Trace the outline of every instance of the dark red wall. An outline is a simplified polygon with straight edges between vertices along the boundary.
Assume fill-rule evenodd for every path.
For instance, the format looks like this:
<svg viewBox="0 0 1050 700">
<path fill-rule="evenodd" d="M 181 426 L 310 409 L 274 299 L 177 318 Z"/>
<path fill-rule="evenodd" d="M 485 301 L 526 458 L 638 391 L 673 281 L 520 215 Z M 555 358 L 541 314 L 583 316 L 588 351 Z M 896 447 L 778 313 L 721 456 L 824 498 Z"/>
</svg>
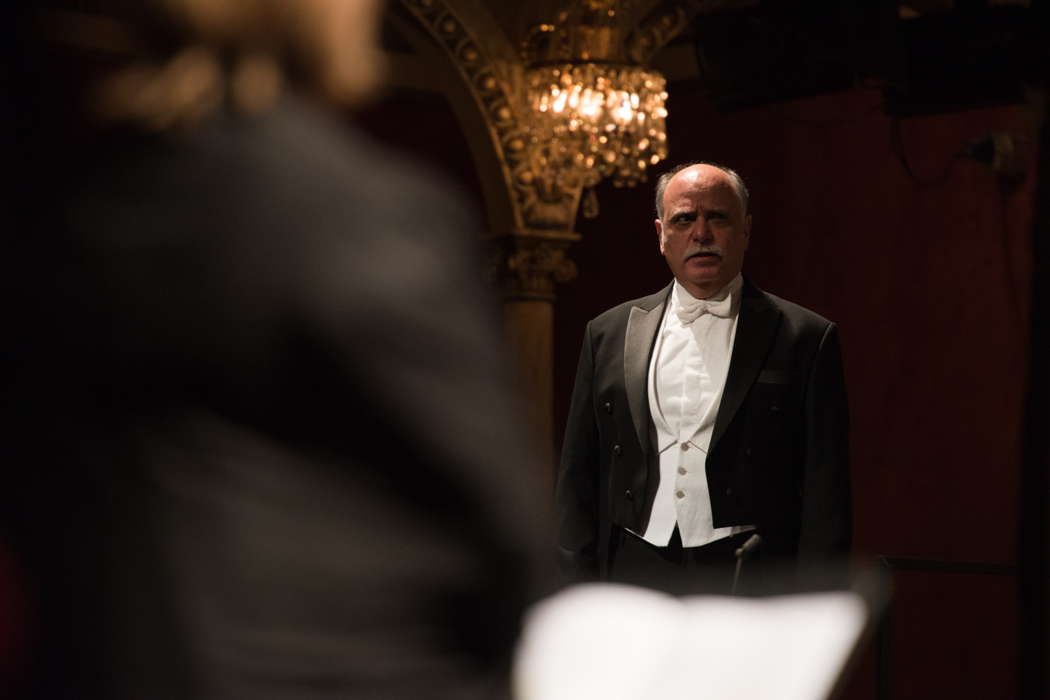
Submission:
<svg viewBox="0 0 1050 700">
<path fill-rule="evenodd" d="M 697 94 L 671 89 L 669 127 L 672 161 L 711 159 L 737 168 L 750 185 L 754 214 L 753 236 L 745 271 L 759 286 L 818 311 L 840 324 L 851 411 L 856 550 L 862 561 L 884 554 L 959 562 L 1014 563 L 1015 557 L 1021 420 L 1026 380 L 1032 174 L 1018 186 L 1001 182 L 986 164 L 955 157 L 968 142 L 1001 129 L 1032 139 L 1034 130 L 1022 108 L 1008 107 L 901 120 L 898 128 L 906 159 L 921 183 L 910 177 L 892 147 L 891 119 L 882 113 L 879 93 L 859 90 L 720 115 Z M 892 698 L 1014 697 L 1017 618 L 1015 580 L 1012 576 L 918 572 L 897 572 L 890 658 Z M 584 240 L 573 251 L 580 268 L 579 280 L 562 288 L 556 308 L 556 425 L 564 423 L 583 326 L 589 318 L 620 301 L 658 290 L 670 277 L 656 244 L 651 185 L 632 190 L 599 187 L 600 216 L 578 224 Z M 847 698 L 874 698 L 874 663 L 870 651 L 852 681 Z"/>
<path fill-rule="evenodd" d="M 809 307 L 840 323 L 850 400 L 857 558 L 870 562 L 877 555 L 998 564 L 1015 562 L 1020 433 L 1026 374 L 1030 252 L 1028 248 L 1034 172 L 1017 186 L 1007 186 L 983 163 L 955 157 L 972 140 L 1001 129 L 1034 140 L 1034 129 L 1022 107 L 1006 107 L 900 120 L 898 127 L 905 157 L 921 183 L 909 175 L 892 146 L 892 120 L 883 113 L 878 92 L 854 91 L 722 114 L 695 92 L 671 85 L 669 107 L 670 163 L 696 159 L 721 161 L 739 170 L 750 186 L 754 217 L 753 238 L 745 271 L 760 287 Z M 894 699 L 1015 696 L 1018 610 L 1015 578 L 1009 575 L 897 571 L 888 662 Z M 584 239 L 571 251 L 581 274 L 561 288 L 555 310 L 555 421 L 560 441 L 584 325 L 608 306 L 660 289 L 670 277 L 656 244 L 651 184 L 628 190 L 599 186 L 600 216 L 577 222 Z M 481 200 L 467 151 L 448 108 L 434 99 L 404 101 L 397 96 L 370 112 L 372 130 L 429 161 Z M 856 700 L 876 697 L 876 655 L 868 649 L 851 679 L 845 697 Z M 415 130 L 410 143 L 397 136 L 404 129 Z"/>
<path fill-rule="evenodd" d="M 728 114 L 713 112 L 699 96 L 671 94 L 669 128 L 673 162 L 699 158 L 731 164 L 747 178 L 752 196 L 754 234 L 745 271 L 759 286 L 816 310 L 840 324 L 850 396 L 858 545 L 866 551 L 944 558 L 1005 562 L 1013 560 L 1013 519 L 1026 357 L 1031 177 L 1012 193 L 1002 191 L 989 167 L 971 160 L 958 160 L 943 184 L 924 188 L 910 179 L 890 149 L 890 120 L 878 111 L 879 95 L 858 91 Z M 565 416 L 583 326 L 589 318 L 615 303 L 659 289 L 671 278 L 656 245 L 651 185 L 632 190 L 600 189 L 601 213 L 597 219 L 579 221 L 583 240 L 574 250 L 581 276 L 561 290 L 556 310 L 556 411 Z M 1029 131 L 1019 108 L 1003 108 L 901 121 L 901 131 L 912 167 L 920 173 L 940 172 L 966 142 L 993 130 Z"/>
</svg>

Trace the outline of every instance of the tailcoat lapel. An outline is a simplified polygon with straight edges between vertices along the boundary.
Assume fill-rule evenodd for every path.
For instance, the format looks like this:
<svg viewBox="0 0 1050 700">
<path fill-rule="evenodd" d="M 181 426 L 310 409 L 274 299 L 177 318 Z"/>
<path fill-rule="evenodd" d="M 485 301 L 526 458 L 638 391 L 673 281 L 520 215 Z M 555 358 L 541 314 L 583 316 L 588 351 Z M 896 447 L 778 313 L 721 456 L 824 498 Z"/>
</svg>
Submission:
<svg viewBox="0 0 1050 700">
<path fill-rule="evenodd" d="M 760 290 L 745 279 L 739 316 L 729 369 L 710 444 L 709 453 L 714 450 L 717 443 L 728 427 L 763 366 L 779 326 L 781 313 Z"/>
<path fill-rule="evenodd" d="M 638 439 L 644 453 L 648 453 L 650 448 L 649 429 L 650 415 L 647 382 L 649 362 L 654 343 L 673 283 L 662 291 L 642 299 L 631 308 L 625 335 L 624 348 L 624 379 L 629 408 Z"/>
</svg>

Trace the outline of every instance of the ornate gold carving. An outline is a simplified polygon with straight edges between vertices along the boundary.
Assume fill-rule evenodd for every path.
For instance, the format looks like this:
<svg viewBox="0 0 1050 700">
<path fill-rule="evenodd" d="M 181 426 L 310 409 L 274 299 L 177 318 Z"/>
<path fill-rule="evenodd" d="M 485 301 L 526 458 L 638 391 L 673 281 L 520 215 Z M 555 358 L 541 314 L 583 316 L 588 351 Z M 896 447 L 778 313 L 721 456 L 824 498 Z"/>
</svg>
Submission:
<svg viewBox="0 0 1050 700">
<path fill-rule="evenodd" d="M 659 49 L 676 36 L 688 25 L 690 14 L 680 3 L 665 1 L 648 14 L 627 40 L 627 53 L 631 60 L 639 64 L 646 64 Z"/>
<path fill-rule="evenodd" d="M 502 80 L 494 73 L 495 61 L 485 52 L 484 43 L 471 36 L 466 25 L 443 0 L 402 0 L 403 5 L 440 44 L 464 79 L 489 128 L 491 141 L 504 170 L 504 179 L 515 207 L 514 220 L 524 229 L 570 231 L 574 223 L 580 194 L 579 188 L 557 190 L 539 186 L 545 178 L 539 177 L 532 162 L 532 144 L 529 131 L 520 111 L 520 96 L 513 94 L 508 81 Z M 520 71 L 522 66 L 513 67 Z"/>
<path fill-rule="evenodd" d="M 505 299 L 554 300 L 555 284 L 573 280 L 577 274 L 576 264 L 566 255 L 566 248 L 580 237 L 573 233 L 547 236 L 520 232 L 489 240 L 492 246 L 487 267 L 489 276 L 501 291 Z"/>
</svg>

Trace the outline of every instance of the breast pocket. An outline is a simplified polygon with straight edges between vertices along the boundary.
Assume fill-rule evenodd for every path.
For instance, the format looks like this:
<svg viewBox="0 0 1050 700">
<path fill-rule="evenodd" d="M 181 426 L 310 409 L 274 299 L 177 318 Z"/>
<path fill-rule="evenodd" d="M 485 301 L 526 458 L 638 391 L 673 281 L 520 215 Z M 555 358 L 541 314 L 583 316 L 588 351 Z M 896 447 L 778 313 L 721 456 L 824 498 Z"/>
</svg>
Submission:
<svg viewBox="0 0 1050 700">
<path fill-rule="evenodd" d="M 789 373 L 775 370 L 763 370 L 752 389 L 750 411 L 754 438 L 759 442 L 780 443 L 791 440 L 791 436 L 797 430 L 801 416 L 796 384 Z"/>
<path fill-rule="evenodd" d="M 761 412 L 767 412 L 771 414 L 783 414 L 788 411 L 792 392 L 791 378 L 788 373 L 774 370 L 764 370 L 760 374 L 754 387 L 752 400 L 756 403 L 755 407 Z"/>
<path fill-rule="evenodd" d="M 757 380 L 758 384 L 784 385 L 789 384 L 791 380 L 791 373 L 781 370 L 767 369 L 761 371 Z"/>
</svg>

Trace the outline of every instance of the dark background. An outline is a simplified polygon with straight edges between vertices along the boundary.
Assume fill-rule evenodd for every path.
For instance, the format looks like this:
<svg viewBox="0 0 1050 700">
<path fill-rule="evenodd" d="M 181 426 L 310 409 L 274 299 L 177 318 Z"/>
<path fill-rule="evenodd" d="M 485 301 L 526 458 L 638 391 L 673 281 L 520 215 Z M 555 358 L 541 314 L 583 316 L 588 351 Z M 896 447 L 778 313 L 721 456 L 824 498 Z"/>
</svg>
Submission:
<svg viewBox="0 0 1050 700">
<path fill-rule="evenodd" d="M 894 33 L 895 51 L 872 52 L 886 36 L 868 26 L 868 44 L 842 40 L 847 70 L 808 73 L 806 61 L 829 61 L 809 53 L 788 77 L 749 91 L 695 81 L 671 82 L 668 127 L 671 156 L 654 174 L 681 160 L 717 160 L 738 170 L 750 186 L 754 227 L 745 273 L 762 288 L 815 310 L 840 324 L 851 411 L 856 557 L 870 563 L 882 556 L 920 562 L 893 572 L 895 594 L 881 654 L 875 641 L 867 648 L 845 691 L 846 698 L 975 698 L 1009 698 L 1022 696 L 1017 663 L 1022 619 L 1016 571 L 1025 400 L 1028 378 L 1037 120 L 1023 88 L 1028 74 L 1014 37 L 999 35 L 1000 44 L 968 45 L 957 14 L 950 25 L 930 23 L 941 37 L 937 52 L 1008 51 L 992 65 L 924 56 L 915 36 Z M 649 183 L 629 190 L 599 185 L 600 215 L 576 222 L 583 239 L 570 250 L 580 276 L 559 289 L 555 306 L 554 353 L 556 446 L 560 445 L 583 329 L 589 319 L 619 302 L 658 290 L 671 279 L 654 236 L 652 176 Z M 361 117 L 370 131 L 424 158 L 481 203 L 481 193 L 464 139 L 450 110 L 440 99 L 403 91 L 389 94 Z M 1018 152 L 1021 175 L 993 170 L 988 138 L 992 133 L 1009 134 Z M 722 70 L 752 70 L 725 59 Z M 807 31 L 846 31 L 841 24 Z"/>
<path fill-rule="evenodd" d="M 753 205 L 753 238 L 744 272 L 761 287 L 813 309 L 840 324 L 852 424 L 851 441 L 855 510 L 855 549 L 861 557 L 885 555 L 1004 564 L 1015 562 L 1021 434 L 1026 381 L 1031 180 L 1005 190 L 987 166 L 961 159 L 941 185 L 923 188 L 910 178 L 890 149 L 890 118 L 872 109 L 879 95 L 852 91 L 726 114 L 718 114 L 696 94 L 673 94 L 669 128 L 674 160 L 711 159 L 737 167 L 749 183 Z M 1015 697 L 1018 609 L 1012 576 L 898 573 L 892 649 L 893 698 Z M 584 323 L 611 304 L 657 290 L 670 278 L 656 245 L 650 188 L 601 192 L 602 212 L 597 220 L 579 222 L 583 239 L 575 251 L 581 277 L 558 296 L 555 331 L 556 425 L 563 425 Z M 991 130 L 1027 128 L 1021 108 L 1003 107 L 902 120 L 901 129 L 913 167 L 920 173 L 940 171 L 965 140 Z M 849 697 L 873 697 L 871 687 L 856 689 Z"/>
</svg>

